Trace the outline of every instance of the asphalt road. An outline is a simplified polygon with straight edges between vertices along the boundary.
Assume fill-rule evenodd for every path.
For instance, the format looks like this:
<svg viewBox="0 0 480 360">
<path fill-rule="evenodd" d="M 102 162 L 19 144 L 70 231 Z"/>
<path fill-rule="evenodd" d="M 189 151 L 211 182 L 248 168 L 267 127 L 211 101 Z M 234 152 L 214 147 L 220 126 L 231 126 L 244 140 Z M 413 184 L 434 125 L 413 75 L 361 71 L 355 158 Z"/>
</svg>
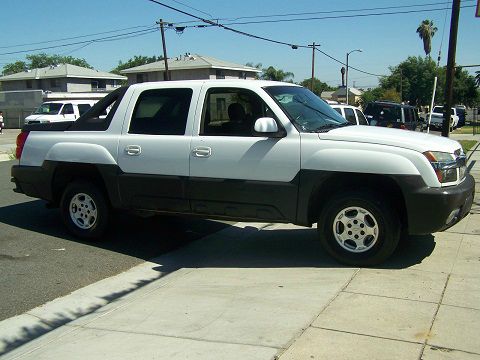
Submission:
<svg viewBox="0 0 480 360">
<path fill-rule="evenodd" d="M 13 192 L 14 185 L 10 181 L 10 169 L 14 161 L 0 162 L 0 320 L 24 313 L 30 309 L 92 283 L 124 271 L 138 264 L 172 250 L 189 242 L 226 227 L 228 223 L 200 219 L 160 216 L 144 219 L 124 213 L 116 214 L 106 237 L 100 242 L 86 242 L 78 240 L 67 233 L 61 221 L 58 209 L 47 209 L 44 202 Z"/>
</svg>

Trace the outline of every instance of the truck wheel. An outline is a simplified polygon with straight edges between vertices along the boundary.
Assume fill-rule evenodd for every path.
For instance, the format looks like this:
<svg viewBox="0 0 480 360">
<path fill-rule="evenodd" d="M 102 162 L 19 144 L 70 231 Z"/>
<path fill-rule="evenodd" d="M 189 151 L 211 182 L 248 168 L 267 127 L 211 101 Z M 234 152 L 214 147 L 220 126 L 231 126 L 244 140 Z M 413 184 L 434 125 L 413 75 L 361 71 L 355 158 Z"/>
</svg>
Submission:
<svg viewBox="0 0 480 360">
<path fill-rule="evenodd" d="M 318 222 L 318 228 L 319 238 L 326 251 L 339 262 L 349 265 L 358 266 L 370 266 L 378 264 L 386 260 L 393 252 L 398 244 L 400 236 L 400 222 L 395 210 L 388 202 L 369 192 L 351 192 L 342 194 L 330 199 L 321 212 Z"/>
<path fill-rule="evenodd" d="M 68 230 L 75 236 L 85 239 L 97 239 L 102 236 L 108 226 L 109 214 L 109 209 L 104 195 L 94 184 L 84 181 L 78 181 L 68 185 L 63 194 L 60 205 L 62 218 Z"/>
</svg>

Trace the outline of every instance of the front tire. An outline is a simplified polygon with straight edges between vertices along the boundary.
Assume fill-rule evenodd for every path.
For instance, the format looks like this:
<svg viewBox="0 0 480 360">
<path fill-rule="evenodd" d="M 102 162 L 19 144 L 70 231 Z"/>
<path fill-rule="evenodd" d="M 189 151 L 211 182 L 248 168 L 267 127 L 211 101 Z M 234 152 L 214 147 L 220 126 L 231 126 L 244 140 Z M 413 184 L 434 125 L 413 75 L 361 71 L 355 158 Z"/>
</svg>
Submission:
<svg viewBox="0 0 480 360">
<path fill-rule="evenodd" d="M 372 266 L 384 262 L 395 250 L 399 242 L 401 229 L 398 215 L 392 206 L 385 199 L 381 199 L 376 195 L 367 191 L 361 192 L 349 192 L 334 197 L 329 200 L 322 210 L 318 222 L 318 231 L 320 242 L 327 252 L 338 261 L 344 264 L 355 266 Z"/>
<path fill-rule="evenodd" d="M 78 181 L 68 185 L 63 194 L 60 205 L 62 218 L 67 228 L 71 233 L 79 238 L 92 240 L 100 238 L 105 232 L 108 226 L 109 218 L 109 208 L 103 192 L 99 190 L 97 186 L 87 181 Z"/>
</svg>

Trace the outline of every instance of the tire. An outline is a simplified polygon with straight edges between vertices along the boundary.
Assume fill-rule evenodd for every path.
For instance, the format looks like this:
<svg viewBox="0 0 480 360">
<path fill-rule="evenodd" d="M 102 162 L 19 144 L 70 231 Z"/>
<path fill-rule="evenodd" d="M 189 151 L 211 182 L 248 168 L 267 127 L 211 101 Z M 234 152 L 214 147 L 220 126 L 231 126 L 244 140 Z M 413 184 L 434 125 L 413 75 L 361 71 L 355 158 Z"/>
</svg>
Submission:
<svg viewBox="0 0 480 360">
<path fill-rule="evenodd" d="M 62 218 L 65 225 L 71 234 L 80 238 L 90 240 L 99 239 L 105 232 L 108 226 L 109 218 L 109 207 L 102 191 L 96 186 L 90 182 L 84 181 L 79 181 L 71 183 L 67 186 L 62 196 L 60 206 Z"/>
<path fill-rule="evenodd" d="M 340 263 L 353 266 L 372 266 L 384 262 L 394 251 L 399 243 L 401 228 L 398 215 L 392 206 L 386 201 L 378 196 L 367 191 L 349 192 L 331 198 L 323 208 L 318 221 L 318 233 L 320 242 L 326 251 Z"/>
</svg>

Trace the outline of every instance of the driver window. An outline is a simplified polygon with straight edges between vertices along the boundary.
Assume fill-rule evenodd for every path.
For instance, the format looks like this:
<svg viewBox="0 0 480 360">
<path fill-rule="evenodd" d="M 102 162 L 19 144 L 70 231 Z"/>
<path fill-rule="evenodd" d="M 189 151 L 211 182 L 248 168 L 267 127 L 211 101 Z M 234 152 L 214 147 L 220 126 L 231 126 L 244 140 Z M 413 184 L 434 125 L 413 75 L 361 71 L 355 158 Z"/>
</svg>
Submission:
<svg viewBox="0 0 480 360">
<path fill-rule="evenodd" d="M 66 115 L 69 114 L 74 114 L 74 110 L 72 104 L 65 104 L 62 111 L 62 114 Z"/>
<path fill-rule="evenodd" d="M 262 117 L 269 117 L 276 118 L 271 110 L 259 96 L 250 90 L 231 88 L 213 88 L 207 93 L 202 116 L 200 135 L 217 136 L 240 136 L 244 137 L 253 136 L 255 121 Z"/>
</svg>

